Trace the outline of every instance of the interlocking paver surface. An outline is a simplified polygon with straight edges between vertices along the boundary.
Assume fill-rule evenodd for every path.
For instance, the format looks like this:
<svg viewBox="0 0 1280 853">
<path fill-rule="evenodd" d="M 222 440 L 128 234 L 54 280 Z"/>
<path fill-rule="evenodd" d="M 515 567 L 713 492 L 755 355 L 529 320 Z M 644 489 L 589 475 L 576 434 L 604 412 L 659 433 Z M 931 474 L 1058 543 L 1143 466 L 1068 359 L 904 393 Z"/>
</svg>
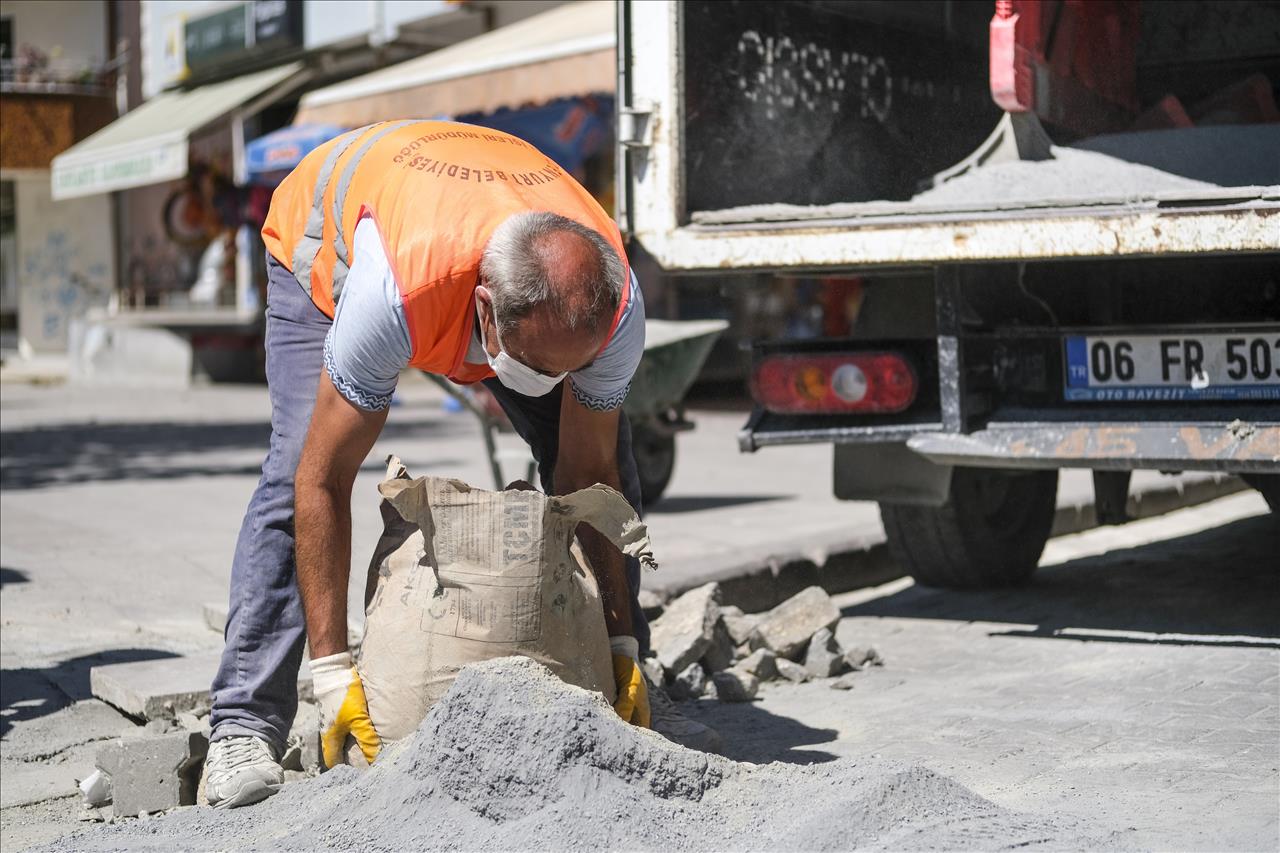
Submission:
<svg viewBox="0 0 1280 853">
<path fill-rule="evenodd" d="M 985 593 L 943 592 L 916 587 L 908 579 L 836 598 L 846 613 L 839 634 L 843 641 L 876 644 L 887 666 L 861 673 L 854 689 L 846 694 L 820 683 L 771 688 L 751 707 L 698 702 L 696 713 L 731 739 L 735 755 L 752 760 L 816 761 L 874 753 L 927 764 L 1009 807 L 1074 814 L 1117 830 L 1132 828 L 1123 843 L 1154 849 L 1280 850 L 1280 522 L 1252 492 L 1106 532 L 1112 551 L 1096 554 L 1100 531 L 1055 540 L 1034 582 L 1022 589 Z"/>
</svg>

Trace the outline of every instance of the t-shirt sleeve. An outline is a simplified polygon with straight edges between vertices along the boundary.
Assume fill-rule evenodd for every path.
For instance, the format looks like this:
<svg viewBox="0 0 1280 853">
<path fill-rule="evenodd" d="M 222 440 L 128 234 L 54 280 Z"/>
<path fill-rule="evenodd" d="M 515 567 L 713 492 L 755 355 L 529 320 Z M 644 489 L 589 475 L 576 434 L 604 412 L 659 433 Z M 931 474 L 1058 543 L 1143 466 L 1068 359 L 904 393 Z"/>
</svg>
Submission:
<svg viewBox="0 0 1280 853">
<path fill-rule="evenodd" d="M 603 350 L 590 365 L 570 375 L 569 386 L 575 399 L 585 407 L 599 411 L 609 411 L 619 408 L 625 399 L 644 350 L 645 336 L 645 310 L 640 287 L 633 271 L 628 284 L 630 290 L 627 304 L 612 337 Z"/>
<path fill-rule="evenodd" d="M 342 396 L 361 409 L 375 412 L 388 408 L 400 373 L 408 364 L 412 350 L 402 299 L 375 223 L 372 218 L 365 218 L 357 226 L 354 236 L 350 269 L 337 306 L 334 321 L 326 337 L 324 347 L 324 366 L 332 382 Z"/>
</svg>

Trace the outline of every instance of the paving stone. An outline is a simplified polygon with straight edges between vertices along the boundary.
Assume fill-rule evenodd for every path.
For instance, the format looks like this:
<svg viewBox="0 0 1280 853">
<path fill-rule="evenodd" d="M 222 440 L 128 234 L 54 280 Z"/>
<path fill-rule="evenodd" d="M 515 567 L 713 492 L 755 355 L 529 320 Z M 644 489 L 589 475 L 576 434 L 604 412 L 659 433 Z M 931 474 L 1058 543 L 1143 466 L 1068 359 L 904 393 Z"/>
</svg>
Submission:
<svg viewBox="0 0 1280 853">
<path fill-rule="evenodd" d="M 642 589 L 638 594 L 638 601 L 641 607 L 643 613 L 648 620 L 652 621 L 658 618 L 662 613 L 665 608 L 665 602 L 663 598 L 651 590 Z"/>
<path fill-rule="evenodd" d="M 734 664 L 736 656 L 735 645 L 721 618 L 716 623 L 714 628 L 711 642 L 702 659 L 709 671 L 715 673 L 726 669 Z"/>
<path fill-rule="evenodd" d="M 812 636 L 805 654 L 804 667 L 812 678 L 827 678 L 841 674 L 849 667 L 843 652 L 830 628 L 822 628 Z"/>
<path fill-rule="evenodd" d="M 48 759 L 77 745 L 118 737 L 125 731 L 135 727 L 134 722 L 100 700 L 89 699 L 80 701 L 47 715 L 14 723 L 4 737 L 2 754 L 5 761 L 35 762 Z"/>
<path fill-rule="evenodd" d="M 661 686 L 666 683 L 666 670 L 654 655 L 644 659 L 641 663 L 641 668 L 650 684 Z"/>
<path fill-rule="evenodd" d="M 768 648 L 781 658 L 796 659 L 805 649 L 811 637 L 820 629 L 833 627 L 840 620 L 840 613 L 829 595 L 821 587 L 811 586 L 785 601 L 763 615 L 751 633 L 749 641 L 753 649 Z"/>
<path fill-rule="evenodd" d="M 808 680 L 809 675 L 805 667 L 788 659 L 780 657 L 776 659 L 776 668 L 779 675 L 787 680 L 798 684 Z"/>
<path fill-rule="evenodd" d="M 134 816 L 144 812 L 154 812 L 195 803 L 200 773 L 208 747 L 208 741 L 202 733 L 179 731 L 155 737 L 123 738 L 109 743 L 99 750 L 96 766 L 111 776 L 113 799 L 112 810 L 115 817 Z"/>
<path fill-rule="evenodd" d="M 718 583 L 709 583 L 691 590 L 670 603 L 661 617 L 652 623 L 650 644 L 662 665 L 670 672 L 681 673 L 690 665 L 700 660 L 712 642 L 719 613 L 718 603 L 719 593 Z"/>
<path fill-rule="evenodd" d="M 221 601 L 219 602 L 208 602 L 202 605 L 202 615 L 207 628 L 219 634 L 224 634 L 228 615 L 229 602 Z"/>
<path fill-rule="evenodd" d="M 148 720 L 172 719 L 182 712 L 207 713 L 210 707 L 209 689 L 220 661 L 220 652 L 199 655 L 159 659 L 94 667 L 90 672 L 90 688 L 94 696 L 133 716 Z M 304 660 L 298 683 L 300 699 L 307 702 L 313 699 L 309 669 Z"/>
<path fill-rule="evenodd" d="M 844 651 L 844 658 L 850 668 L 856 671 L 868 666 L 884 666 L 884 660 L 874 646 L 856 646 Z"/>
<path fill-rule="evenodd" d="M 761 648 L 755 651 L 735 665 L 737 669 L 755 675 L 761 682 L 776 679 L 779 675 L 776 656 L 771 650 Z"/>
<path fill-rule="evenodd" d="M 320 766 L 321 755 L 318 705 L 308 702 L 299 703 L 297 714 L 288 737 L 287 746 L 280 763 L 286 770 L 307 771 Z"/>
<path fill-rule="evenodd" d="M 748 642 L 750 634 L 759 621 L 760 616 L 756 614 L 744 614 L 742 610 L 735 606 L 721 607 L 721 617 L 735 645 L 742 645 Z"/>
<path fill-rule="evenodd" d="M 754 675 L 735 667 L 714 674 L 712 679 L 719 700 L 725 702 L 747 702 L 756 698 L 759 686 L 759 679 Z"/>
<path fill-rule="evenodd" d="M 849 672 L 831 681 L 830 686 L 832 689 L 848 691 L 854 688 L 855 684 L 854 679 L 857 677 L 854 672 Z"/>
<path fill-rule="evenodd" d="M 700 697 L 703 693 L 707 683 L 706 674 L 699 661 L 691 664 L 675 676 L 668 690 L 669 695 L 674 699 L 680 700 Z"/>
<path fill-rule="evenodd" d="M 80 780 L 88 777 L 94 771 L 94 757 L 101 743 L 79 744 L 65 750 L 50 759 L 27 762 L 6 760 L 0 773 L 0 809 L 30 805 L 58 798 L 78 795 L 77 785 Z M 5 825 L 6 837 L 9 827 Z"/>
</svg>

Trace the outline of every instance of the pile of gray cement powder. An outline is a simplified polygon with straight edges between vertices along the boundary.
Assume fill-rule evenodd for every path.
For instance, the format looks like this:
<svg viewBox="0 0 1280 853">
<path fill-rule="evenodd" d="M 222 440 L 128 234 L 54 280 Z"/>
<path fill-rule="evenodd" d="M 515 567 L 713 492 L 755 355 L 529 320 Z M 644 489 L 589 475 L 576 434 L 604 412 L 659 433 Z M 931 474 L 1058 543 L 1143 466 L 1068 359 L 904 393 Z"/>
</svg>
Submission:
<svg viewBox="0 0 1280 853">
<path fill-rule="evenodd" d="M 362 850 L 686 849 L 691 850 L 900 849 L 1094 848 L 1115 846 L 1117 837 L 1083 833 L 1071 822 L 1010 812 L 926 768 L 877 760 L 836 762 L 815 766 L 745 764 L 689 750 L 623 723 L 599 696 L 561 682 L 544 667 L 526 658 L 504 658 L 467 667 L 413 736 L 387 749 L 369 771 L 340 767 L 317 778 L 291 784 L 265 803 L 226 812 L 197 806 L 147 820 L 108 825 L 62 839 L 52 850 Z"/>
</svg>

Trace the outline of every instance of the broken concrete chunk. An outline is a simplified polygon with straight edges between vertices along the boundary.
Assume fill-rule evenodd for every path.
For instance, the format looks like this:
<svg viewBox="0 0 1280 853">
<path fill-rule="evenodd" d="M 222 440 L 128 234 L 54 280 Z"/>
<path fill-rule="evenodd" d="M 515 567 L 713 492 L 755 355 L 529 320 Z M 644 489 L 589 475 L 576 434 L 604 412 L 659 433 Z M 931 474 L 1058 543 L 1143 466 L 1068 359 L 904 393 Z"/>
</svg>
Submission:
<svg viewBox="0 0 1280 853">
<path fill-rule="evenodd" d="M 721 608 L 721 617 L 735 645 L 741 645 L 748 642 L 751 632 L 759 621 L 761 616 L 754 614 L 745 614 L 737 607 L 730 606 Z"/>
<path fill-rule="evenodd" d="M 285 769 L 305 772 L 319 767 L 321 754 L 320 741 L 319 710 L 317 705 L 310 703 L 300 703 L 292 727 L 288 736 L 286 749 L 280 763 Z"/>
<path fill-rule="evenodd" d="M 807 670 L 801 665 L 785 658 L 780 657 L 776 659 L 776 668 L 779 675 L 787 680 L 797 684 L 802 683 L 809 678 Z"/>
<path fill-rule="evenodd" d="M 668 691 L 673 699 L 681 700 L 701 697 L 707 682 L 706 674 L 700 663 L 696 662 L 687 667 L 675 676 Z"/>
<path fill-rule="evenodd" d="M 154 812 L 195 803 L 200 772 L 208 747 L 208 740 L 200 733 L 180 731 L 154 737 L 121 739 L 108 743 L 97 754 L 97 767 L 111 778 L 113 813 L 118 817 L 138 815 L 142 812 Z"/>
<path fill-rule="evenodd" d="M 805 649 L 811 637 L 820 629 L 833 627 L 841 616 L 830 596 L 821 587 L 811 586 L 764 614 L 750 634 L 750 643 L 753 649 L 768 648 L 781 658 L 796 659 Z"/>
<path fill-rule="evenodd" d="M 719 614 L 718 602 L 719 592 L 718 583 L 709 583 L 687 592 L 668 605 L 662 616 L 651 624 L 651 645 L 659 661 L 668 672 L 680 673 L 702 658 L 712 642 Z"/>
<path fill-rule="evenodd" d="M 666 671 L 656 657 L 651 656 L 644 659 L 641 663 L 641 668 L 650 684 L 661 686 L 665 684 L 666 676 Z"/>
<path fill-rule="evenodd" d="M 753 700 L 758 693 L 759 681 L 755 675 L 734 667 L 713 675 L 712 680 L 716 690 L 718 699 L 725 702 L 744 702 Z"/>
<path fill-rule="evenodd" d="M 642 589 L 638 594 L 638 602 L 646 619 L 651 621 L 657 619 L 662 613 L 664 609 L 664 600 L 658 595 L 652 591 Z"/>
<path fill-rule="evenodd" d="M 761 648 L 755 651 L 737 664 L 736 668 L 755 676 L 761 681 L 768 681 L 778 678 L 777 657 L 771 650 Z"/>
<path fill-rule="evenodd" d="M 855 686 L 854 681 L 856 677 L 854 672 L 849 672 L 833 680 L 830 684 L 830 688 L 838 690 L 850 690 Z"/>
<path fill-rule="evenodd" d="M 866 666 L 883 666 L 883 659 L 874 647 L 854 647 L 844 652 L 844 657 L 851 669 L 858 670 Z"/>
<path fill-rule="evenodd" d="M 221 653 L 209 653 L 198 655 L 166 658 L 93 667 L 90 671 L 90 688 L 94 696 L 127 713 L 147 720 L 160 719 L 174 719 L 179 713 L 192 712 L 199 716 L 207 714 L 211 705 L 209 690 L 220 661 Z M 298 682 L 300 699 L 310 702 L 313 698 L 309 670 L 304 660 Z"/>
<path fill-rule="evenodd" d="M 714 673 L 728 668 L 734 664 L 735 658 L 735 645 L 721 619 L 716 622 L 713 631 L 712 640 L 702 659 L 709 671 Z"/>
<path fill-rule="evenodd" d="M 805 669 L 812 678 L 825 678 L 839 675 L 848 668 L 843 651 L 829 628 L 822 628 L 812 636 L 806 652 L 804 662 Z"/>
</svg>

